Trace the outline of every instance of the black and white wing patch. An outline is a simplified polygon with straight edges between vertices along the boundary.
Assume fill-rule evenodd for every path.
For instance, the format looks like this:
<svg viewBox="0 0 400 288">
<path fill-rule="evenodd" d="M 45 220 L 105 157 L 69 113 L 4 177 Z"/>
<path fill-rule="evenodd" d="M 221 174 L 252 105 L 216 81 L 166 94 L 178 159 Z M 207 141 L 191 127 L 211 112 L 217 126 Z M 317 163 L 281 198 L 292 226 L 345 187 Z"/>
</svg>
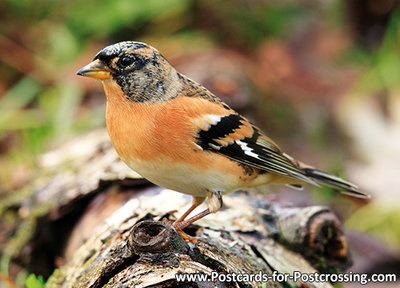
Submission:
<svg viewBox="0 0 400 288">
<path fill-rule="evenodd" d="M 306 176 L 303 170 L 281 152 L 280 149 L 259 130 L 248 122 L 245 118 L 237 114 L 231 114 L 226 116 L 206 115 L 196 123 L 200 129 L 196 138 L 196 143 L 204 150 L 210 150 L 224 155 L 241 163 L 266 171 L 297 179 L 316 185 L 319 185 L 314 181 Z"/>
</svg>

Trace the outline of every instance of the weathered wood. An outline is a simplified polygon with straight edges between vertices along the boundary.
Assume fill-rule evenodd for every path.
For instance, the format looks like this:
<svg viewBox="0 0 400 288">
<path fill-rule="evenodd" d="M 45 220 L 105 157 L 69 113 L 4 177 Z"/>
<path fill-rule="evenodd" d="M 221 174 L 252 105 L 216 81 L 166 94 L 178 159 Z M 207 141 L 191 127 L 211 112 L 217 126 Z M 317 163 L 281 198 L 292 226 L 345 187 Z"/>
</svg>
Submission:
<svg viewBox="0 0 400 288">
<path fill-rule="evenodd" d="M 169 222 L 161 222 L 160 216 L 165 220 L 170 216 L 165 209 L 171 202 L 182 203 L 182 195 L 164 189 L 160 194 L 153 196 L 144 196 L 132 199 L 111 216 L 76 252 L 70 261 L 50 278 L 47 287 L 150 287 L 157 285 L 157 287 L 178 287 L 174 276 L 178 273 L 209 273 L 216 271 L 223 273 L 239 273 L 256 274 L 260 272 L 270 274 L 275 270 L 281 273 L 292 273 L 296 271 L 312 273 L 317 271 L 299 253 L 293 252 L 270 236 L 274 235 L 265 226 L 262 219 L 264 215 L 259 213 L 253 208 L 253 218 L 249 221 L 241 221 L 242 214 L 236 212 L 234 217 L 228 215 L 230 210 L 238 210 L 237 204 L 250 210 L 247 196 L 239 195 L 225 200 L 227 208 L 221 215 L 216 214 L 211 216 L 211 221 L 221 227 L 227 224 L 228 230 L 206 226 L 207 220 L 203 220 L 198 232 L 199 242 L 195 245 L 184 242 L 171 226 Z M 244 282 L 242 283 L 203 283 L 204 287 L 213 287 L 218 284 L 222 287 L 288 287 L 281 283 L 271 283 Z M 309 283 L 309 287 L 332 287 L 327 283 Z M 186 205 L 180 204 L 180 212 L 184 210 Z M 196 287 L 196 283 L 185 283 Z M 290 281 L 285 285 L 294 286 Z M 143 228 L 134 224 L 148 226 Z M 242 223 L 236 225 L 235 220 Z M 158 221 L 153 223 L 150 219 Z"/>
<path fill-rule="evenodd" d="M 27 240 L 16 257 L 24 258 L 25 253 L 29 253 L 31 267 L 46 255 L 46 245 L 58 247 L 54 257 L 60 268 L 55 271 L 47 283 L 47 287 L 247 287 L 298 287 L 299 283 L 288 282 L 282 283 L 248 281 L 232 282 L 176 283 L 175 275 L 179 273 L 210 273 L 214 271 L 221 273 L 271 274 L 275 271 L 282 273 L 327 271 L 345 266 L 349 263 L 347 247 L 339 221 L 328 208 L 318 206 L 302 208 L 286 207 L 274 202 L 270 202 L 263 196 L 247 195 L 243 193 L 235 193 L 224 198 L 224 206 L 221 211 L 205 218 L 188 227 L 187 232 L 200 238 L 196 245 L 185 242 L 169 224 L 190 206 L 190 197 L 151 185 L 134 173 L 121 162 L 112 147 L 104 130 L 99 130 L 74 140 L 43 156 L 39 164 L 39 175 L 33 186 L 36 190 L 29 207 L 50 207 L 40 213 L 30 234 L 25 236 Z M 306 287 L 333 287 L 328 283 L 308 283 Z M 170 209 L 178 209 L 174 214 Z"/>
</svg>

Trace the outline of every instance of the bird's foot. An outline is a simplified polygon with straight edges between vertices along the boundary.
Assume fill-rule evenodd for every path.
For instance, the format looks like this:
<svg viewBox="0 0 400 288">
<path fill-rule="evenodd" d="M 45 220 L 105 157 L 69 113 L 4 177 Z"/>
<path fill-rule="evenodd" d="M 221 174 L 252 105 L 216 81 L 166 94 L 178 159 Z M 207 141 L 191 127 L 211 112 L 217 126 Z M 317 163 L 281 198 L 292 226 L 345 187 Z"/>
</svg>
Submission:
<svg viewBox="0 0 400 288">
<path fill-rule="evenodd" d="M 198 240 L 198 238 L 193 236 L 191 236 L 184 232 L 180 224 L 183 222 L 174 222 L 173 225 L 176 230 L 186 242 L 189 242 L 193 244 L 197 244 Z"/>
</svg>

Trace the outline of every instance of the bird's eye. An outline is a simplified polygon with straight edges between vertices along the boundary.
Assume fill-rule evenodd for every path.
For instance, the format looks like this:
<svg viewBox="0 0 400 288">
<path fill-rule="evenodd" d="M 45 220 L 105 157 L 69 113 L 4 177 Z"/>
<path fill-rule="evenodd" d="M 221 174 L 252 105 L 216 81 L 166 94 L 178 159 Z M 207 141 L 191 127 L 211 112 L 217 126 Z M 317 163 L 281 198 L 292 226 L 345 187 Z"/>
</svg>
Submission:
<svg viewBox="0 0 400 288">
<path fill-rule="evenodd" d="M 132 57 L 128 56 L 123 56 L 118 62 L 118 66 L 121 66 L 119 67 L 124 68 L 130 66 L 134 61 L 134 59 Z"/>
</svg>

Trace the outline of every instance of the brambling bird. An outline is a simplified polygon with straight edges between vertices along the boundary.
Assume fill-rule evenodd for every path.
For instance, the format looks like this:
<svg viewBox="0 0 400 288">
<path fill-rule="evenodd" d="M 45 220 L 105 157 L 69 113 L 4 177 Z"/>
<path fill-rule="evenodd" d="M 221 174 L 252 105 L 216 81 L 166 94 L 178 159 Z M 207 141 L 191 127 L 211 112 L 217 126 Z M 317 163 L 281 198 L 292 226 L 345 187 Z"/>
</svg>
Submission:
<svg viewBox="0 0 400 288">
<path fill-rule="evenodd" d="M 122 160 L 132 169 L 150 181 L 160 186 L 183 193 L 192 195 L 192 206 L 172 225 L 182 234 L 184 228 L 199 219 L 211 213 L 217 212 L 222 207 L 222 195 L 241 189 L 272 183 L 288 184 L 297 187 L 305 183 L 330 186 L 355 197 L 368 198 L 369 196 L 360 192 L 357 186 L 338 177 L 319 170 L 294 159 L 282 151 L 275 142 L 268 137 L 260 130 L 201 85 L 176 71 L 164 57 L 154 48 L 144 43 L 127 41 L 105 47 L 96 55 L 91 63 L 79 70 L 76 74 L 101 80 L 107 97 L 106 121 L 108 132 L 114 147 Z M 186 220 L 187 216 L 208 197 L 206 210 Z"/>
</svg>

